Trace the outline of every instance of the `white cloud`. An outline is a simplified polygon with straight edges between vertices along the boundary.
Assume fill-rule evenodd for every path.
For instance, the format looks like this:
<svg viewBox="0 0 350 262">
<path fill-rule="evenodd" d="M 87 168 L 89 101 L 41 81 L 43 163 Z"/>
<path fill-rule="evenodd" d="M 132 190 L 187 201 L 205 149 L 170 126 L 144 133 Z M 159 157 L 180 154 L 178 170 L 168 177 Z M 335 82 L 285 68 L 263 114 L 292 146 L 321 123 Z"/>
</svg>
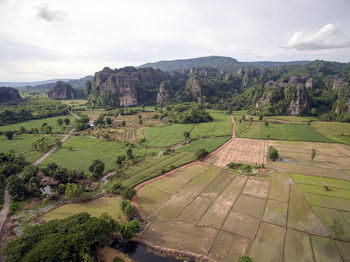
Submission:
<svg viewBox="0 0 350 262">
<path fill-rule="evenodd" d="M 317 32 L 311 34 L 307 34 L 303 31 L 294 33 L 294 34 L 288 42 L 285 48 L 295 49 L 300 51 L 309 50 L 334 49 L 341 48 L 345 48 L 350 47 L 350 40 L 347 40 L 342 33 L 339 26 L 332 23 L 329 23 L 324 26 Z"/>
</svg>

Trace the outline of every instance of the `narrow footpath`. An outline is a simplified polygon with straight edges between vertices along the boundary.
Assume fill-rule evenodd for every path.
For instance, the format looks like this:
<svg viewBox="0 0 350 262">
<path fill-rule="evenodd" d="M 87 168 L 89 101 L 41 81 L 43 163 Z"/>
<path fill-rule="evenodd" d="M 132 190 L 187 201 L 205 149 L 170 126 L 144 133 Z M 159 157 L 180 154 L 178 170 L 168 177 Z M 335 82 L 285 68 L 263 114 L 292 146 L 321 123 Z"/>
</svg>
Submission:
<svg viewBox="0 0 350 262">
<path fill-rule="evenodd" d="M 6 188 L 4 196 L 4 203 L 3 208 L 0 213 L 0 234 L 1 232 L 2 228 L 7 217 L 9 209 L 10 200 L 10 196 L 8 191 Z M 48 151 L 48 152 L 43 155 L 31 165 L 36 166 L 38 165 L 51 154 L 56 151 L 58 147 L 56 146 L 55 146 Z M 73 128 L 59 141 L 62 143 L 64 143 L 68 138 L 75 130 L 75 128 Z M 74 117 L 78 119 L 80 118 L 79 116 L 74 113 L 70 111 L 68 112 Z"/>
</svg>

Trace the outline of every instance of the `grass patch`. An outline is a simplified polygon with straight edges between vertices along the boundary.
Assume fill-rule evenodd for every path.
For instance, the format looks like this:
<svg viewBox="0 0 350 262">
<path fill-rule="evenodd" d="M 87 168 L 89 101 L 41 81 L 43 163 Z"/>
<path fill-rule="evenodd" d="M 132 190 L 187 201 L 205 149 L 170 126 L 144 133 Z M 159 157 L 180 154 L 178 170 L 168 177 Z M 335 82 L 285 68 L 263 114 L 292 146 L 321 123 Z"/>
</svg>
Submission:
<svg viewBox="0 0 350 262">
<path fill-rule="evenodd" d="M 39 130 L 43 123 L 46 123 L 52 127 L 52 132 L 55 133 L 67 133 L 72 127 L 75 118 L 72 115 L 68 114 L 70 115 L 63 116 L 59 116 L 47 118 L 32 120 L 22 122 L 14 124 L 4 125 L 6 126 L 0 126 L 0 131 L 2 132 L 10 130 L 11 131 L 17 130 L 18 131 L 22 126 L 29 130 L 32 128 L 38 128 Z M 62 126 L 63 128 L 59 127 L 57 123 L 57 119 L 63 119 L 65 118 L 69 118 L 71 122 L 68 126 L 64 124 Z"/>
<path fill-rule="evenodd" d="M 148 215 L 149 214 L 165 202 L 170 198 L 170 195 L 165 193 L 150 185 L 146 185 L 139 190 L 137 191 L 138 201 L 139 199 L 139 204 L 143 212 Z"/>
<path fill-rule="evenodd" d="M 227 112 L 221 111 L 211 110 L 207 110 L 214 119 L 215 120 L 211 122 L 196 124 L 191 133 L 191 137 L 193 138 L 204 137 L 214 136 L 218 137 L 219 136 L 231 136 L 232 134 L 232 128 L 233 122 L 232 124 L 231 116 L 226 113 Z"/>
<path fill-rule="evenodd" d="M 322 237 L 314 235 L 311 235 L 311 241 L 313 248 L 315 256 L 316 261 L 324 262 L 328 261 L 337 262 L 342 262 L 341 258 L 338 254 L 338 252 L 334 243 L 330 238 Z"/>
<path fill-rule="evenodd" d="M 270 124 L 268 127 L 264 126 L 261 127 L 259 137 L 261 139 L 267 139 L 267 136 L 270 135 L 270 139 L 283 140 L 303 141 L 320 142 L 330 142 L 332 141 L 316 131 L 310 126 L 302 124 Z"/>
<path fill-rule="evenodd" d="M 120 209 L 121 197 L 102 197 L 85 203 L 79 203 L 67 204 L 57 208 L 46 214 L 43 217 L 45 221 L 50 221 L 56 219 L 61 219 L 83 212 L 88 212 L 91 216 L 98 217 L 105 212 L 112 216 L 114 219 L 118 219 L 120 213 Z"/>
<path fill-rule="evenodd" d="M 250 125 L 248 124 L 247 128 L 242 132 L 240 133 L 239 137 L 250 138 L 259 138 L 260 134 L 261 126 L 262 126 L 260 122 L 254 122 Z M 244 125 L 246 126 L 246 122 Z"/>
<path fill-rule="evenodd" d="M 235 131 L 236 136 L 238 136 L 250 126 L 249 121 L 245 121 L 240 123 L 239 119 L 240 120 L 242 116 L 246 114 L 246 111 L 233 111 L 232 114 L 234 118 L 236 124 Z"/>
<path fill-rule="evenodd" d="M 71 169 L 77 169 L 79 168 L 87 172 L 92 161 L 96 159 L 101 159 L 105 164 L 105 171 L 111 170 L 115 167 L 115 163 L 117 156 L 126 154 L 127 147 L 120 143 L 108 141 L 103 141 L 98 139 L 81 136 L 71 137 L 65 141 L 62 146 L 43 161 L 41 166 L 45 166 L 49 163 L 54 162 L 59 165 Z M 133 155 L 145 155 L 156 154 L 157 151 L 149 149 L 135 147 L 133 150 Z"/>
<path fill-rule="evenodd" d="M 146 135 L 146 140 L 144 143 L 145 146 L 150 147 L 167 147 L 181 142 L 185 140 L 184 133 L 185 131 L 189 132 L 192 128 L 195 125 L 191 124 L 172 124 L 172 125 L 161 127 L 148 127 L 144 128 L 144 131 Z"/>
<path fill-rule="evenodd" d="M 197 150 L 204 148 L 209 153 L 215 150 L 230 139 L 232 137 L 216 137 L 218 138 L 206 139 L 194 140 L 189 144 L 183 146 L 178 149 L 180 151 L 193 152 L 197 152 Z"/>
<path fill-rule="evenodd" d="M 254 122 L 251 124 L 245 122 L 241 124 L 240 123 L 242 131 L 237 133 L 239 137 L 252 138 L 266 139 L 279 140 L 303 141 L 318 142 L 332 142 L 332 140 L 326 137 L 317 131 L 312 127 L 308 125 L 302 124 L 293 123 L 283 124 L 270 124 L 266 127 L 263 122 Z"/>
<path fill-rule="evenodd" d="M 326 137 L 336 142 L 343 143 L 350 145 L 350 123 L 329 122 L 319 122 L 315 123 L 312 123 L 312 127 L 317 131 Z"/>
<path fill-rule="evenodd" d="M 320 195 L 330 196 L 335 197 L 347 199 L 350 199 L 350 190 L 328 187 L 329 191 L 325 190 L 325 187 L 321 186 L 304 184 L 298 184 L 299 188 L 305 193 L 310 193 Z"/>
<path fill-rule="evenodd" d="M 39 135 L 24 134 L 22 135 L 15 135 L 12 140 L 8 140 L 5 136 L 0 136 L 0 152 L 8 152 L 11 150 L 18 154 L 23 154 L 23 155 L 26 159 L 29 162 L 33 162 L 39 158 L 43 153 L 34 151 L 32 151 L 32 142 L 37 139 L 44 136 L 44 135 Z M 63 137 L 61 136 L 57 136 L 45 135 L 46 136 L 48 137 L 51 142 L 53 142 L 57 138 L 61 139 Z"/>
<path fill-rule="evenodd" d="M 61 103 L 66 105 L 69 106 L 70 106 L 76 109 L 77 108 L 86 108 L 82 105 L 86 105 L 88 102 L 88 100 L 86 99 L 72 99 L 68 100 L 60 100 Z"/>
<path fill-rule="evenodd" d="M 291 123 L 303 123 L 309 121 L 316 121 L 317 119 L 313 117 L 309 117 L 293 116 L 266 116 L 268 117 L 264 117 L 270 122 L 278 121 L 280 120 L 285 121 Z"/>
<path fill-rule="evenodd" d="M 319 177 L 306 175 L 297 174 L 293 174 L 291 175 L 294 181 L 298 184 L 302 183 L 303 184 L 315 185 L 320 186 L 325 186 L 337 188 L 350 190 L 350 181 L 348 181 L 337 179 L 323 177 Z"/>
<path fill-rule="evenodd" d="M 333 233 L 331 226 L 333 222 L 333 221 L 337 216 L 341 221 L 341 223 L 344 227 L 344 233 L 341 238 L 343 240 L 349 241 L 350 239 L 350 226 L 342 216 L 340 212 L 337 210 L 324 208 L 318 207 L 314 207 L 313 209 L 324 225 L 328 231 L 331 236 Z"/>
<path fill-rule="evenodd" d="M 142 182 L 162 174 L 166 171 L 168 171 L 177 167 L 191 162 L 195 160 L 195 154 L 190 152 L 180 152 L 178 153 L 172 153 L 169 155 L 164 155 L 157 157 L 151 157 L 123 171 L 117 175 L 117 181 L 121 182 L 123 186 L 134 186 Z"/>
<path fill-rule="evenodd" d="M 350 211 L 350 199 L 341 199 L 334 197 L 325 196 L 306 193 L 305 192 L 305 196 L 310 205 L 318 207 L 322 207 L 340 210 L 346 211 Z"/>
</svg>

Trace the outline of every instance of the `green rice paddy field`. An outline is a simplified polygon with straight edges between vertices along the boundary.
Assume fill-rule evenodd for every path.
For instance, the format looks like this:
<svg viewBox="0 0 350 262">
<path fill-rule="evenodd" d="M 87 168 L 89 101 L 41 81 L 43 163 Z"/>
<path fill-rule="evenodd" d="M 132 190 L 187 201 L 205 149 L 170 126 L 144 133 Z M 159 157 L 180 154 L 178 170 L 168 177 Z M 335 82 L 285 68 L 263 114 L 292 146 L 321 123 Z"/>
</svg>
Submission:
<svg viewBox="0 0 350 262">
<path fill-rule="evenodd" d="M 61 147 L 44 160 L 40 166 L 44 166 L 54 161 L 57 165 L 72 169 L 80 169 L 87 171 L 92 161 L 96 159 L 101 159 L 105 164 L 105 171 L 112 170 L 115 166 L 116 158 L 120 155 L 125 155 L 126 153 L 127 147 L 118 142 L 104 141 L 94 138 L 79 136 L 74 137 L 69 137 Z M 159 151 L 145 148 L 133 147 L 133 155 L 155 155 Z"/>
<path fill-rule="evenodd" d="M 104 213 L 111 215 L 114 219 L 118 219 L 121 213 L 119 208 L 121 201 L 121 197 L 102 197 L 95 199 L 85 203 L 77 203 L 67 204 L 59 207 L 47 213 L 43 217 L 45 221 L 50 221 L 56 219 L 62 219 L 67 217 L 73 215 L 83 212 L 87 212 L 93 216 L 98 217 Z"/>
<path fill-rule="evenodd" d="M 281 140 L 304 141 L 319 142 L 331 142 L 333 141 L 315 130 L 312 126 L 303 124 L 287 123 L 289 124 L 270 124 L 266 127 L 264 124 L 259 122 L 260 123 L 254 123 L 249 126 L 246 130 L 239 134 L 239 137 L 252 138 L 264 139 Z"/>
<path fill-rule="evenodd" d="M 4 125 L 6 126 L 0 126 L 0 131 L 2 132 L 10 130 L 11 131 L 17 130 L 18 131 L 21 127 L 25 127 L 28 131 L 32 128 L 36 128 L 40 129 L 43 123 L 46 123 L 52 127 L 52 132 L 55 133 L 67 133 L 72 127 L 74 123 L 74 117 L 69 114 L 70 115 L 62 116 L 58 116 L 47 118 L 32 120 L 22 122 L 14 124 Z M 70 125 L 68 126 L 64 124 L 62 125 L 63 129 L 59 127 L 57 123 L 57 119 L 63 119 L 66 118 L 70 119 Z"/>
<path fill-rule="evenodd" d="M 144 128 L 144 132 L 146 135 L 146 140 L 143 144 L 148 147 L 169 147 L 169 146 L 177 144 L 185 140 L 184 135 L 183 135 L 185 131 L 190 132 L 191 130 L 194 126 L 194 124 L 172 124 L 172 125 L 161 127 L 148 127 Z"/>
<path fill-rule="evenodd" d="M 18 154 L 22 154 L 26 159 L 29 163 L 33 162 L 40 157 L 43 153 L 34 151 L 32 151 L 32 142 L 37 139 L 44 136 L 48 137 L 50 141 L 54 142 L 56 138 L 62 138 L 62 136 L 41 135 L 23 134 L 21 135 L 14 135 L 13 139 L 12 140 L 8 140 L 5 136 L 0 136 L 0 152 L 8 152 L 11 150 Z"/>
<path fill-rule="evenodd" d="M 320 261 L 341 261 L 348 256 L 349 240 L 349 224 L 350 216 L 347 207 L 349 185 L 343 180 L 284 173 L 272 173 L 257 179 L 223 172 L 208 165 L 192 165 L 176 172 L 167 177 L 155 181 L 140 188 L 137 193 L 142 213 L 150 223 L 149 227 L 139 237 L 144 241 L 164 247 L 186 252 L 192 252 L 220 261 L 236 261 L 241 254 L 248 254 L 256 261 L 313 261 L 315 256 Z M 345 232 L 340 241 L 332 242 L 330 228 L 331 220 L 338 215 L 342 216 Z M 319 203 L 325 203 L 324 197 L 334 200 L 333 207 L 320 207 Z M 331 188 L 331 192 L 323 192 L 318 188 L 326 184 Z M 208 240 L 214 244 L 208 244 Z M 313 199 L 309 198 L 311 194 Z"/>
</svg>

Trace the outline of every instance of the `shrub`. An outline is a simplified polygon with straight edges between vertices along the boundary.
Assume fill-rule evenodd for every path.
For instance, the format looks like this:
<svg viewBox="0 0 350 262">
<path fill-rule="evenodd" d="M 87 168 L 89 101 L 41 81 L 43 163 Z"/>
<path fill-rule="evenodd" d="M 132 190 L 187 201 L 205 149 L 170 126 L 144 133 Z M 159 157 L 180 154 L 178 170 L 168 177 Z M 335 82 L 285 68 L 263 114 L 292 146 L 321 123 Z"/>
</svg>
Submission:
<svg viewBox="0 0 350 262">
<path fill-rule="evenodd" d="M 199 149 L 198 151 L 197 149 L 196 155 L 197 159 L 200 159 L 206 156 L 208 153 L 205 149 Z"/>
<path fill-rule="evenodd" d="M 270 160 L 274 161 L 278 159 L 279 158 L 279 154 L 277 149 L 271 146 L 270 146 L 268 150 L 268 156 Z"/>
<path fill-rule="evenodd" d="M 83 193 L 81 196 L 81 200 L 84 202 L 88 202 L 90 199 L 91 201 L 91 199 L 93 195 L 91 192 L 85 192 L 87 193 Z"/>
<path fill-rule="evenodd" d="M 124 260 L 123 259 L 119 257 L 115 257 L 113 260 L 113 262 L 124 262 Z"/>
<path fill-rule="evenodd" d="M 123 225 L 121 229 L 121 233 L 123 237 L 124 242 L 129 242 L 131 238 L 133 238 L 139 230 L 140 226 L 138 221 L 137 220 L 134 220 L 127 222 Z"/>
<path fill-rule="evenodd" d="M 13 136 L 15 132 L 13 131 L 6 131 L 5 133 L 5 137 L 6 136 L 8 140 L 12 140 L 13 138 Z"/>
<path fill-rule="evenodd" d="M 242 255 L 244 256 L 240 256 L 237 261 L 238 262 L 253 262 L 253 260 L 247 255 Z"/>
<path fill-rule="evenodd" d="M 134 188 L 130 187 L 125 188 L 122 192 L 122 196 L 124 199 L 128 199 L 131 200 L 136 194 L 136 190 L 135 192 Z"/>
<path fill-rule="evenodd" d="M 128 219 L 128 220 L 132 217 L 136 210 L 135 206 L 132 205 L 130 201 L 131 200 L 123 200 L 120 205 L 121 210 L 123 213 Z"/>
</svg>

